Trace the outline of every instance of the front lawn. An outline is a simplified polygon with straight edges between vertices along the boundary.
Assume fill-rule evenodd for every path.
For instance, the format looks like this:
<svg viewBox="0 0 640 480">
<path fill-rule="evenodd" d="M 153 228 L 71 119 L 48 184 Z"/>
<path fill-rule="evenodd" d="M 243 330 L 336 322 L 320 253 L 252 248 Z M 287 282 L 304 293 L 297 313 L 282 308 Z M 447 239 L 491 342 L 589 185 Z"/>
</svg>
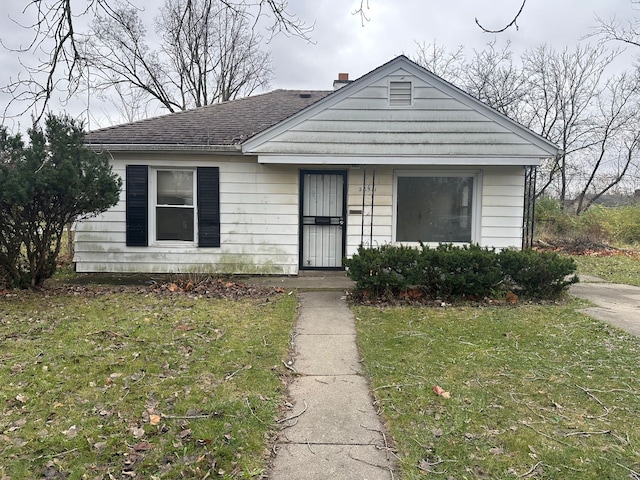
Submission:
<svg viewBox="0 0 640 480">
<path fill-rule="evenodd" d="M 574 255 L 573 257 L 578 266 L 578 275 L 590 275 L 599 277 L 609 282 L 640 286 L 640 253 L 633 251 L 626 251 L 608 255 L 603 254 L 595 255 Z"/>
<path fill-rule="evenodd" d="M 565 305 L 521 305 L 513 307 L 456 307 L 434 308 L 393 307 L 355 307 L 360 349 L 381 412 L 387 420 L 396 443 L 403 479 L 433 478 L 468 479 L 609 479 L 640 478 L 640 340 L 577 312 L 578 302 Z M 433 392 L 435 385 L 450 393 L 450 399 Z"/>
<path fill-rule="evenodd" d="M 7 292 L 0 299 L 0 477 L 13 479 L 41 478 L 98 479 L 127 478 L 153 479 L 198 478 L 259 478 L 266 465 L 269 443 L 285 390 L 280 376 L 286 371 L 282 363 L 288 354 L 290 334 L 296 314 L 296 297 L 283 295 L 234 301 L 208 298 L 202 295 L 155 293 L 143 288 L 69 288 L 41 293 Z"/>
</svg>

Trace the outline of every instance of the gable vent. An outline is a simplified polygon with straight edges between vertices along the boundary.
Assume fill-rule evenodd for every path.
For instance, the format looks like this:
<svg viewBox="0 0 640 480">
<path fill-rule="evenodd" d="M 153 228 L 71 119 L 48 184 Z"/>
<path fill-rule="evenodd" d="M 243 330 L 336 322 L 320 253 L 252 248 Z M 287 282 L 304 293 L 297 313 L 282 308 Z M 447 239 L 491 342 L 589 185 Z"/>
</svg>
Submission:
<svg viewBox="0 0 640 480">
<path fill-rule="evenodd" d="M 412 106 L 412 83 L 409 81 L 391 81 L 389 84 L 389 105 L 394 107 L 403 106 Z"/>
</svg>

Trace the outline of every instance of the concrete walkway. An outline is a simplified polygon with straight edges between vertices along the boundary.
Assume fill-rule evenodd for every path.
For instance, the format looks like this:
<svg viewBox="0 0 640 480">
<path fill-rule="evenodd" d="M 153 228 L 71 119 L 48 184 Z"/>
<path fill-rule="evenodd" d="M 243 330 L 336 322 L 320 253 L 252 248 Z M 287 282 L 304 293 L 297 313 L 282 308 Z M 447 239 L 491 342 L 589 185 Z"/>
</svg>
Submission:
<svg viewBox="0 0 640 480">
<path fill-rule="evenodd" d="M 570 293 L 576 296 L 588 300 L 596 305 L 580 310 L 592 317 L 610 324 L 637 336 L 640 336 L 640 287 L 621 284 L 608 283 L 596 277 L 580 276 L 581 282 L 570 287 Z"/>
<path fill-rule="evenodd" d="M 288 389 L 293 406 L 286 418 L 276 446 L 277 452 L 269 479 L 276 480 L 391 480 L 395 469 L 394 457 L 388 446 L 384 428 L 374 408 L 368 381 L 363 375 L 356 343 L 356 333 L 353 315 L 346 305 L 342 291 L 301 291 L 299 316 L 294 335 L 295 362 L 293 366 L 298 374 Z"/>
</svg>

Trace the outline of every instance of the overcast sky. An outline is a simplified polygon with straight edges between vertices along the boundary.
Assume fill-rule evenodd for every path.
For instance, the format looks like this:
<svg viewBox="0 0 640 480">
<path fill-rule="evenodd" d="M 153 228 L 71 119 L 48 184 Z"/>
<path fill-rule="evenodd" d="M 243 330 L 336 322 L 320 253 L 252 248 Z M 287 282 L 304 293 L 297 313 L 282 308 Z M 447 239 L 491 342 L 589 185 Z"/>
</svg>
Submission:
<svg viewBox="0 0 640 480">
<path fill-rule="evenodd" d="M 453 50 L 461 45 L 470 51 L 483 48 L 489 42 L 495 40 L 499 46 L 510 40 L 514 52 L 518 53 L 545 43 L 557 49 L 575 46 L 596 24 L 595 15 L 608 19 L 614 16 L 626 21 L 640 15 L 629 0 L 529 0 L 518 22 L 519 28 L 495 35 L 482 32 L 473 22 L 476 17 L 488 28 L 500 28 L 508 23 L 519 8 L 521 0 L 369 0 L 370 9 L 366 12 L 370 20 L 362 27 L 360 17 L 351 14 L 361 2 L 342 0 L 289 0 L 289 10 L 316 27 L 310 34 L 313 43 L 294 37 L 278 36 L 265 47 L 272 52 L 275 77 L 270 88 L 311 89 L 330 89 L 338 72 L 348 72 L 351 79 L 356 79 L 398 55 L 404 54 L 410 57 L 416 53 L 416 42 L 436 43 Z M 26 45 L 30 38 L 30 32 L 19 27 L 12 19 L 29 23 L 21 14 L 18 2 L 3 0 L 0 10 L 0 40 L 9 46 Z M 0 48 L 0 85 L 4 85 L 17 76 L 21 68 L 17 53 Z M 90 103 L 94 119 L 91 126 L 108 123 L 103 113 L 105 105 Z M 65 107 L 69 114 L 79 115 L 86 107 L 86 96 Z M 133 0 L 136 5 L 144 4 L 150 17 L 154 15 L 160 0 Z M 623 68 L 634 60 L 630 52 L 618 62 L 618 68 Z M 0 107 L 8 102 L 8 96 L 0 96 Z M 14 121 L 4 120 L 7 126 L 15 128 Z M 74 2 L 81 7 L 85 2 Z M 24 128 L 24 116 L 21 121 Z"/>
</svg>

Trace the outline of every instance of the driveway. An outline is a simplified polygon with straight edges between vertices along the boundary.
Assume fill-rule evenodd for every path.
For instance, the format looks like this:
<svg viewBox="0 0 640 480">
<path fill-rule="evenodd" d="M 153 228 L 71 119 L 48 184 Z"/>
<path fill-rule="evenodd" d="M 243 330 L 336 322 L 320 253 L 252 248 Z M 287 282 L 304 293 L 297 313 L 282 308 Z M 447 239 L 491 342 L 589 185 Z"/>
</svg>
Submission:
<svg viewBox="0 0 640 480">
<path fill-rule="evenodd" d="M 581 311 L 595 318 L 606 322 L 632 334 L 640 337 L 640 287 L 621 284 L 607 283 L 596 277 L 581 276 L 580 283 L 570 286 L 570 293 L 578 297 L 592 302 L 595 306 L 586 308 Z"/>
</svg>

